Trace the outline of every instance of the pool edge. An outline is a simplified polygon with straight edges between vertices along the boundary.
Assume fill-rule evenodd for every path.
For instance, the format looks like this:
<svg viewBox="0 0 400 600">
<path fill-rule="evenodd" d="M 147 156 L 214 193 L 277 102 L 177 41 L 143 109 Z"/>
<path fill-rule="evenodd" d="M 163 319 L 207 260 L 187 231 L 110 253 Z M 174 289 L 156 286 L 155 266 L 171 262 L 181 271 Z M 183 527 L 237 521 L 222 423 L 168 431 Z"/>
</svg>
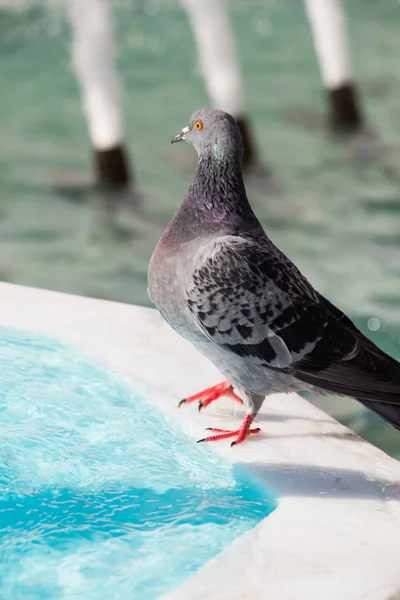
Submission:
<svg viewBox="0 0 400 600">
<path fill-rule="evenodd" d="M 314 599 L 390 599 L 400 588 L 400 463 L 366 442 L 297 395 L 271 396 L 260 411 L 260 423 L 263 435 L 235 449 L 222 441 L 213 450 L 233 463 L 243 465 L 274 492 L 278 500 L 278 507 L 252 530 L 243 535 L 167 597 L 175 600 L 260 598 Z M 201 355 L 171 330 L 153 310 L 130 305 L 91 299 L 8 284 L 0 284 L 1 325 L 21 328 L 57 337 L 78 347 L 140 385 L 150 401 L 159 407 L 168 417 L 176 420 L 195 438 L 201 437 L 206 426 L 229 424 L 241 414 L 240 408 L 235 415 L 230 401 L 222 401 L 199 414 L 195 407 L 177 410 L 177 402 L 180 398 L 220 380 L 221 376 Z"/>
</svg>

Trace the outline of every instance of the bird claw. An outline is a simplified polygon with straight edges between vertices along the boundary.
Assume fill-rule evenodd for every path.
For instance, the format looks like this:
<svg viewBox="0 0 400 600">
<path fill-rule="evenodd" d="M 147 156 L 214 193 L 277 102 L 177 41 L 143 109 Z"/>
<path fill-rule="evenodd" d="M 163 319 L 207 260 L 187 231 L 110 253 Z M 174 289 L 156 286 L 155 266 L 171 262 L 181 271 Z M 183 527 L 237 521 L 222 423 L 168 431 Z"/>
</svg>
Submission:
<svg viewBox="0 0 400 600">
<path fill-rule="evenodd" d="M 179 402 L 178 407 L 180 407 L 184 404 L 188 404 L 193 402 L 198 401 L 198 411 L 200 412 L 210 404 L 219 398 L 224 395 L 229 397 L 238 403 L 243 404 L 243 402 L 239 396 L 237 396 L 233 390 L 233 385 L 226 380 L 201 392 L 183 399 Z M 207 436 L 197 441 L 198 443 L 223 440 L 222 439 L 237 437 L 230 445 L 233 446 L 240 444 L 251 434 L 259 433 L 262 429 L 258 428 L 249 429 L 254 418 L 253 414 L 248 413 L 244 419 L 239 429 L 235 430 L 231 430 L 215 428 L 207 428 L 208 431 L 212 431 L 215 435 Z"/>
<path fill-rule="evenodd" d="M 243 404 L 242 400 L 233 390 L 233 386 L 228 381 L 224 381 L 201 392 L 183 399 L 179 402 L 178 406 L 179 408 L 184 404 L 189 404 L 196 401 L 199 401 L 198 410 L 199 412 L 213 402 L 223 396 L 229 397 L 239 404 Z"/>
<path fill-rule="evenodd" d="M 261 428 L 256 428 L 248 431 L 247 435 L 242 439 L 241 440 L 240 435 L 237 440 L 232 441 L 230 445 L 232 447 L 241 443 L 251 434 L 254 434 L 259 433 L 262 431 Z"/>
<path fill-rule="evenodd" d="M 258 433 L 262 432 L 260 427 L 249 429 L 250 423 L 251 425 L 252 416 L 248 415 L 243 422 L 240 428 L 236 430 L 231 430 L 216 428 L 206 428 L 207 431 L 212 431 L 217 435 L 207 436 L 197 441 L 197 443 L 218 441 L 232 437 L 238 436 L 236 437 L 238 438 L 231 443 L 231 447 L 239 444 L 246 440 L 249 435 Z"/>
</svg>

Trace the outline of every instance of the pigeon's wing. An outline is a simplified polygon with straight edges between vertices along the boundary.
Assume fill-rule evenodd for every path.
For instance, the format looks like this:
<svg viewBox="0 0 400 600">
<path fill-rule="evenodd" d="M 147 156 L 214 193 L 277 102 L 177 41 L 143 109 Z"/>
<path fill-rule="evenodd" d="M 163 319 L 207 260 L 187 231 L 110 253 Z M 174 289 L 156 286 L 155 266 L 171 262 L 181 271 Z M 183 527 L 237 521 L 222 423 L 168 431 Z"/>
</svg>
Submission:
<svg viewBox="0 0 400 600">
<path fill-rule="evenodd" d="M 385 353 L 370 340 L 360 332 L 348 317 L 326 299 L 320 296 L 320 304 L 328 310 L 328 321 L 324 334 L 312 350 L 292 365 L 292 374 L 303 382 L 331 391 L 330 392 L 354 397 L 379 414 L 394 424 L 393 414 L 389 419 L 387 413 L 388 409 L 378 408 L 376 403 L 400 404 L 400 364 L 394 359 Z M 342 339 L 346 339 L 353 345 L 353 349 L 347 353 L 338 352 L 339 348 L 343 347 Z M 400 415 L 396 414 L 396 426 L 400 426 Z"/>
<path fill-rule="evenodd" d="M 400 364 L 383 352 L 359 331 L 346 315 L 315 291 L 293 264 L 271 244 L 260 245 L 241 238 L 227 236 L 220 239 L 207 251 L 192 275 L 186 301 L 195 323 L 212 341 L 240 356 L 247 362 L 261 364 L 267 367 L 288 373 L 304 383 L 335 393 L 354 397 L 400 429 L 400 415 L 397 407 L 400 403 Z"/>
<path fill-rule="evenodd" d="M 196 324 L 213 342 L 250 361 L 277 369 L 288 369 L 314 351 L 317 345 L 324 337 L 331 316 L 317 293 L 292 263 L 271 244 L 259 244 L 250 240 L 234 236 L 223 236 L 203 251 L 197 267 L 191 275 L 186 294 L 186 303 Z M 324 348 L 328 349 L 331 361 L 352 352 L 356 341 L 353 335 L 348 334 L 335 341 L 337 347 L 329 348 L 329 339 L 325 339 Z"/>
</svg>

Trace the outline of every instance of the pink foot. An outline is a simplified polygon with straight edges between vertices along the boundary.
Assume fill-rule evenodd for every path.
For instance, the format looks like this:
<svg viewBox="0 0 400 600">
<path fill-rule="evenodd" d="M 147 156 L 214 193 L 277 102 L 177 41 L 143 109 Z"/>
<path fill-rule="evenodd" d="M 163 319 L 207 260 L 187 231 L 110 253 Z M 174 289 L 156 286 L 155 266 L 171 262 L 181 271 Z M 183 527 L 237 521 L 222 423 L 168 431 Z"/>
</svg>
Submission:
<svg viewBox="0 0 400 600">
<path fill-rule="evenodd" d="M 256 428 L 250 429 L 250 426 L 254 418 L 252 414 L 248 414 L 243 421 L 239 429 L 237 430 L 228 430 L 216 428 L 208 428 L 209 431 L 216 433 L 216 435 L 208 436 L 202 439 L 198 440 L 198 443 L 203 442 L 208 442 L 217 441 L 237 436 L 236 440 L 231 443 L 231 446 L 237 445 L 245 441 L 250 434 L 255 434 L 261 432 L 261 428 Z"/>
<path fill-rule="evenodd" d="M 188 404 L 199 400 L 198 409 L 200 412 L 202 408 L 205 408 L 214 401 L 223 396 L 229 397 L 240 404 L 243 404 L 242 399 L 234 393 L 232 384 L 226 381 L 220 383 L 194 395 L 188 397 L 180 401 L 178 406 L 180 407 L 184 404 Z"/>
</svg>

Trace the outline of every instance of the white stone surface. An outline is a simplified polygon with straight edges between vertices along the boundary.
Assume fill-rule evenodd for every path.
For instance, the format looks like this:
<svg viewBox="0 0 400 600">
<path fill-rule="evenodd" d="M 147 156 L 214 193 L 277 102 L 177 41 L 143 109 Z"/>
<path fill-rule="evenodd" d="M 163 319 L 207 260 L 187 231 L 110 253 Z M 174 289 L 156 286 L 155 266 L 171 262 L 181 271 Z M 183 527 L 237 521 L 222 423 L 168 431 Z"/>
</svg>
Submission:
<svg viewBox="0 0 400 600">
<path fill-rule="evenodd" d="M 265 403 L 257 421 L 264 432 L 236 448 L 230 448 L 229 441 L 214 444 L 213 449 L 238 465 L 244 465 L 276 494 L 278 506 L 274 512 L 206 565 L 170 596 L 170 600 L 393 600 L 400 598 L 400 464 L 366 442 L 295 394 L 271 396 Z M 199 415 L 195 406 L 177 409 L 178 400 L 221 379 L 215 369 L 188 344 L 168 328 L 154 311 L 138 307 L 48 292 L 0 283 L 0 326 L 17 327 L 55 336 L 74 344 L 128 377 L 145 390 L 147 398 L 176 419 L 195 437 L 203 437 L 205 426 L 230 426 L 241 418 L 241 411 L 228 400 L 221 400 Z"/>
</svg>

